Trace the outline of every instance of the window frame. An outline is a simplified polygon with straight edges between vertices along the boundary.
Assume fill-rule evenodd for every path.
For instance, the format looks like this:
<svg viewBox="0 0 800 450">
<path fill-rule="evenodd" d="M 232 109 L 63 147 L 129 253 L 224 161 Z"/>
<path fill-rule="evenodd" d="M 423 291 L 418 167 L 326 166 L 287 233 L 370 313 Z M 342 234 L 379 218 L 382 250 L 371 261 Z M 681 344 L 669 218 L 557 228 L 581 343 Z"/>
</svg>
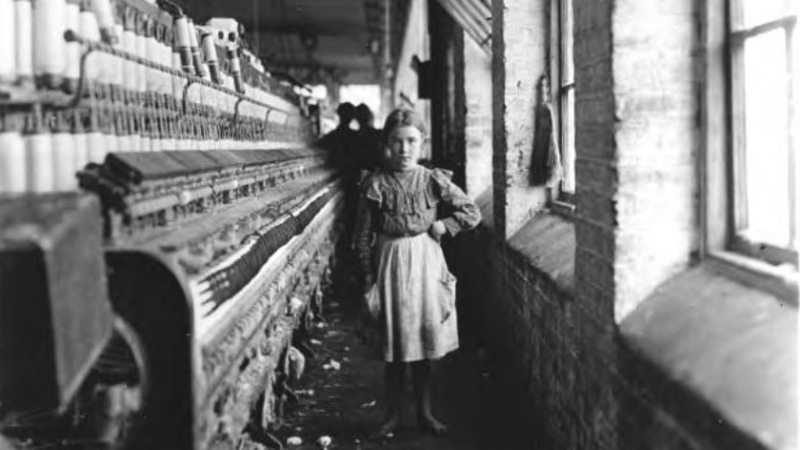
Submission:
<svg viewBox="0 0 800 450">
<path fill-rule="evenodd" d="M 572 192 L 564 190 L 566 179 L 569 175 L 566 170 L 567 150 L 564 124 L 565 120 L 564 114 L 570 93 L 575 97 L 574 38 L 574 8 L 572 17 L 573 49 L 570 53 L 573 57 L 572 72 L 572 80 L 565 82 L 564 77 L 564 20 L 564 6 L 566 2 L 570 2 L 574 0 L 550 0 L 550 82 L 551 102 L 555 117 L 554 130 L 556 134 L 564 175 L 556 187 L 550 189 L 550 203 L 557 208 L 569 213 L 573 212 L 575 208 L 577 188 L 574 169 L 576 156 L 573 140 L 572 158 L 573 162 L 572 183 L 574 188 Z M 574 108 L 571 115 L 573 129 L 576 127 Z"/>
<path fill-rule="evenodd" d="M 736 169 L 734 146 L 734 82 L 731 10 L 733 0 L 705 0 L 698 63 L 703 82 L 697 86 L 702 91 L 698 93 L 702 146 L 702 155 L 698 162 L 698 173 L 700 194 L 699 215 L 700 228 L 698 257 L 716 270 L 731 278 L 760 290 L 767 292 L 796 307 L 798 303 L 798 272 L 796 267 L 788 266 L 778 267 L 767 262 L 772 258 L 762 258 L 766 252 L 759 248 L 753 249 L 750 244 L 736 239 L 737 224 L 735 215 L 736 187 L 734 180 Z"/>
<path fill-rule="evenodd" d="M 787 67 L 790 74 L 797 69 L 793 63 L 792 38 L 796 30 L 797 16 L 787 15 L 753 25 L 736 27 L 739 6 L 743 0 L 726 0 L 727 67 L 729 83 L 728 90 L 728 102 L 730 109 L 730 115 L 728 128 L 731 138 L 728 148 L 731 163 L 730 188 L 732 195 L 729 220 L 732 226 L 730 230 L 727 245 L 728 250 L 775 265 L 790 264 L 797 268 L 798 264 L 798 254 L 796 250 L 786 248 L 763 242 L 753 242 L 738 232 L 747 224 L 746 165 L 746 156 L 744 100 L 744 65 L 743 56 L 746 40 L 782 28 L 786 33 Z M 794 98 L 798 93 L 793 92 L 793 77 L 787 75 L 787 88 L 789 99 L 787 107 L 789 160 L 789 200 L 790 242 L 797 242 L 795 201 L 796 182 L 792 168 L 794 161 L 792 126 L 796 121 L 792 105 Z"/>
</svg>

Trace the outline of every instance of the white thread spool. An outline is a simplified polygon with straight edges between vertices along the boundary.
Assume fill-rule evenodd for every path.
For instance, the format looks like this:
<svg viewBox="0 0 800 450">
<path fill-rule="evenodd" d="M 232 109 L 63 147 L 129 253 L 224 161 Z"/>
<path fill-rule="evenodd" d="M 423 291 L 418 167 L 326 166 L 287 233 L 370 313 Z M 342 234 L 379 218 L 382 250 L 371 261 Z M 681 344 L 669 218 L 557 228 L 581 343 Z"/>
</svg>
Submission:
<svg viewBox="0 0 800 450">
<path fill-rule="evenodd" d="M 33 83 L 33 25 L 32 0 L 14 0 L 15 39 L 16 50 L 15 55 L 15 63 L 17 74 L 17 82 L 27 86 Z"/>
<path fill-rule="evenodd" d="M 228 48 L 228 58 L 230 59 L 231 63 L 232 76 L 235 90 L 240 93 L 244 93 L 244 83 L 242 77 L 242 73 L 241 62 L 237 50 L 233 48 Z"/>
<path fill-rule="evenodd" d="M 142 64 L 135 64 L 138 72 L 138 83 L 137 90 L 144 92 L 148 90 L 147 83 L 150 69 Z M 147 47 L 147 37 L 139 32 L 137 32 L 135 36 L 136 44 L 136 55 L 143 59 L 148 60 Z M 136 30 L 138 31 L 143 31 L 143 27 Z"/>
<path fill-rule="evenodd" d="M 185 72 L 190 73 L 194 73 L 192 60 L 190 35 L 189 20 L 184 16 L 175 19 L 174 24 L 176 46 L 180 57 L 181 66 L 179 67 Z"/>
<path fill-rule="evenodd" d="M 101 160 L 104 160 L 108 154 L 118 152 L 120 147 L 119 133 L 117 129 L 116 118 L 117 113 L 113 111 L 106 111 L 107 117 L 102 119 L 101 128 L 105 138 L 105 145 L 102 149 L 101 154 Z"/>
<path fill-rule="evenodd" d="M 77 185 L 75 174 L 77 170 L 75 163 L 77 159 L 73 136 L 65 124 L 60 124 L 57 132 L 52 135 L 53 159 L 54 190 L 58 192 L 70 191 L 76 189 Z"/>
<path fill-rule="evenodd" d="M 172 58 L 172 46 L 168 41 L 160 42 L 161 50 L 161 55 L 160 62 L 163 66 L 172 67 L 173 63 Z M 160 91 L 162 94 L 171 95 L 172 91 L 171 80 L 172 76 L 170 74 L 163 72 L 159 72 L 160 76 Z"/>
<path fill-rule="evenodd" d="M 108 66 L 113 70 L 112 80 L 113 79 L 112 84 L 124 89 L 127 88 L 126 81 L 128 77 L 124 74 L 127 69 L 128 62 L 121 58 L 109 55 L 108 56 L 106 61 L 112 63 Z M 119 38 L 120 45 L 124 51 L 128 49 L 128 48 L 125 42 L 124 33 L 124 27 L 120 24 L 115 24 L 113 28 L 115 35 L 120 37 Z"/>
<path fill-rule="evenodd" d="M 32 126 L 28 129 L 25 137 L 26 145 L 27 187 L 28 192 L 39 193 L 45 193 L 52 192 L 55 186 L 53 169 L 54 163 L 52 136 L 42 125 L 41 113 L 36 111 Z"/>
<path fill-rule="evenodd" d="M 73 131 L 73 138 L 75 150 L 75 158 L 74 165 L 77 171 L 82 171 L 89 162 L 89 137 L 81 123 L 79 115 L 75 114 L 75 127 Z"/>
<path fill-rule="evenodd" d="M 144 38 L 145 48 L 144 52 L 147 60 L 156 63 L 161 63 L 161 57 L 162 53 L 161 46 L 155 35 L 155 24 L 148 24 L 146 32 L 146 37 Z M 160 83 L 161 73 L 156 70 L 147 68 L 146 84 L 145 89 L 153 93 L 160 93 Z"/>
<path fill-rule="evenodd" d="M 192 20 L 188 20 L 188 33 L 189 45 L 192 56 L 192 60 L 196 75 L 200 77 L 204 77 L 206 73 L 202 64 L 203 60 L 198 43 L 197 34 L 197 30 Z"/>
<path fill-rule="evenodd" d="M 128 151 L 137 152 L 142 152 L 142 136 L 133 126 L 133 124 L 129 123 L 128 133 L 128 140 L 129 146 Z"/>
<path fill-rule="evenodd" d="M 123 65 L 122 70 L 122 84 L 124 88 L 132 92 L 138 91 L 139 85 L 139 71 L 136 63 L 119 58 Z M 125 29 L 122 34 L 122 40 L 123 50 L 130 54 L 135 55 L 137 50 L 137 45 L 135 32 L 131 29 Z"/>
<path fill-rule="evenodd" d="M 215 41 L 212 32 L 204 32 L 201 39 L 204 55 L 205 53 L 205 60 L 208 65 L 208 69 L 207 71 L 212 82 L 218 84 L 220 83 L 219 58 L 216 49 Z"/>
<path fill-rule="evenodd" d="M 90 120 L 89 128 L 87 131 L 87 157 L 89 163 L 95 163 L 99 164 L 103 162 L 105 155 L 108 142 L 99 125 L 97 116 L 93 116 Z"/>
<path fill-rule="evenodd" d="M 66 5 L 64 0 L 35 0 L 33 7 L 33 64 L 34 74 L 38 85 L 53 89 L 60 88 L 63 82 L 66 68 L 66 43 L 63 36 L 66 28 Z"/>
<path fill-rule="evenodd" d="M 112 44 L 116 44 L 119 38 L 118 30 L 115 26 L 114 17 L 111 4 L 109 0 L 90 0 L 90 9 L 94 12 L 99 29 L 101 38 L 105 43 Z"/>
<path fill-rule="evenodd" d="M 17 78 L 16 59 L 16 48 L 15 44 L 16 40 L 15 9 L 14 0 L 0 0 L 0 83 L 12 83 Z"/>
<path fill-rule="evenodd" d="M 172 94 L 178 102 L 181 102 L 183 98 L 184 79 L 177 76 L 171 76 L 172 90 Z M 180 57 L 177 52 L 172 52 L 172 63 L 173 69 L 177 70 L 181 70 L 181 65 L 182 65 Z"/>
<path fill-rule="evenodd" d="M 68 42 L 65 44 L 66 50 L 66 65 L 65 74 L 68 92 L 74 92 L 77 90 L 78 81 L 80 77 L 80 45 L 76 42 Z M 69 0 L 65 6 L 66 24 L 65 29 L 80 33 L 81 26 L 80 11 L 80 7 L 77 0 Z"/>
<path fill-rule="evenodd" d="M 80 15 L 80 33 L 85 39 L 96 42 L 100 40 L 100 32 L 95 15 L 88 7 L 88 3 L 84 2 Z M 100 74 L 103 70 L 103 54 L 100 52 L 92 52 L 87 58 L 85 65 L 85 79 L 91 83 L 106 83 L 105 74 Z"/>
<path fill-rule="evenodd" d="M 26 174 L 26 150 L 25 141 L 22 134 L 22 125 L 20 117 L 6 116 L 5 121 L 6 125 L 3 131 L 0 131 L 0 193 L 24 193 L 27 189 Z"/>
</svg>

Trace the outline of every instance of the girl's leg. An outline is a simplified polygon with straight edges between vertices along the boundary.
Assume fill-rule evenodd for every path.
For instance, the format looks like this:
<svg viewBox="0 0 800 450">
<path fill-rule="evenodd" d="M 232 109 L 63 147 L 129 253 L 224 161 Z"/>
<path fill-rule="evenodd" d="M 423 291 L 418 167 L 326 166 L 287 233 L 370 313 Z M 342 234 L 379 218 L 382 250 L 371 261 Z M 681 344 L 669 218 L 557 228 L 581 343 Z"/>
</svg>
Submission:
<svg viewBox="0 0 800 450">
<path fill-rule="evenodd" d="M 418 420 L 421 427 L 430 431 L 436 434 L 442 434 L 447 432 L 447 426 L 440 422 L 433 416 L 431 403 L 432 383 L 432 360 L 423 360 L 412 363 L 412 374 L 416 401 Z"/>
<path fill-rule="evenodd" d="M 402 401 L 402 395 L 405 383 L 405 363 L 401 362 L 387 362 L 385 368 L 385 393 L 387 405 L 386 418 L 379 431 L 379 435 L 384 436 L 394 431 L 399 424 L 401 415 Z"/>
</svg>

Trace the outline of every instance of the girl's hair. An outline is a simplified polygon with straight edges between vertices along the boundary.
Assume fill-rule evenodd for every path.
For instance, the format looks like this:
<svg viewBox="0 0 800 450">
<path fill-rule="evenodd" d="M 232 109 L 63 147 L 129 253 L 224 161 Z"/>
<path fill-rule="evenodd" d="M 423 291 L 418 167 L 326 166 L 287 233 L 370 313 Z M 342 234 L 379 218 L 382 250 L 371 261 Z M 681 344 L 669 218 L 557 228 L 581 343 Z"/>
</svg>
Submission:
<svg viewBox="0 0 800 450">
<path fill-rule="evenodd" d="M 382 142 L 385 146 L 392 132 L 398 128 L 402 127 L 411 126 L 416 128 L 421 132 L 423 136 L 426 135 L 426 128 L 423 119 L 415 112 L 411 110 L 400 108 L 402 109 L 396 109 L 389 114 L 383 126 Z"/>
</svg>

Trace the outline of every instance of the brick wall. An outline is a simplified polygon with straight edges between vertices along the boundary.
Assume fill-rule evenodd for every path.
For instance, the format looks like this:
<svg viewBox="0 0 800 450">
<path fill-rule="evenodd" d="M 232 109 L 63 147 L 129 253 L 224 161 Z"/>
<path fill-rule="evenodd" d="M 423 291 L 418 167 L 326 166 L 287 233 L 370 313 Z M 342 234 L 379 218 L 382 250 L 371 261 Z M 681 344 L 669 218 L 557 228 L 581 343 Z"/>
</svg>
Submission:
<svg viewBox="0 0 800 450">
<path fill-rule="evenodd" d="M 619 183 L 615 195 L 617 228 L 615 269 L 616 293 L 616 316 L 619 321 L 631 311 L 660 284 L 687 267 L 689 259 L 696 247 L 696 152 L 699 142 L 699 111 L 697 107 L 698 81 L 694 66 L 698 43 L 696 2 L 689 0 L 668 1 L 618 2 L 612 15 L 613 79 L 616 156 Z"/>
<path fill-rule="evenodd" d="M 492 185 L 492 121 L 491 58 L 471 38 L 464 35 L 464 60 L 466 109 L 465 116 L 466 127 L 465 131 L 466 151 L 466 192 L 474 198 L 482 193 Z"/>
<path fill-rule="evenodd" d="M 526 242 L 529 249 L 514 246 L 483 225 L 479 230 L 459 236 L 448 254 L 454 272 L 459 279 L 459 307 L 467 310 L 460 317 L 472 318 L 468 324 L 461 323 L 462 333 L 479 334 L 495 360 L 494 372 L 518 409 L 519 425 L 530 432 L 528 448 L 633 450 L 650 449 L 763 449 L 753 439 L 739 432 L 695 394 L 670 378 L 629 346 L 616 331 L 610 306 L 603 308 L 577 299 L 568 280 L 558 279 L 558 272 L 570 272 L 578 260 L 568 261 L 546 268 L 534 259 L 569 239 L 566 235 L 554 240 L 547 232 L 537 231 L 545 237 Z M 567 235 L 574 225 L 561 221 L 548 227 L 561 230 L 555 234 Z M 523 227 L 542 228 L 536 222 L 560 220 L 543 214 Z"/>
<path fill-rule="evenodd" d="M 540 210 L 543 194 L 524 185 L 524 163 L 532 141 L 534 84 L 545 68 L 546 1 L 493 0 L 493 194 L 482 210 L 491 209 L 494 222 L 456 240 L 451 251 L 460 283 L 460 301 L 471 317 L 481 317 L 481 334 L 497 360 L 497 374 L 522 406 L 521 419 L 531 432 L 531 442 L 543 448 L 576 449 L 688 449 L 758 448 L 757 444 L 734 429 L 693 392 L 675 382 L 631 348 L 619 334 L 617 324 L 662 283 L 688 266 L 697 241 L 695 159 L 698 143 L 696 92 L 699 78 L 694 70 L 698 24 L 693 0 L 574 0 L 575 22 L 577 212 L 567 221 Z"/>
<path fill-rule="evenodd" d="M 545 195 L 544 189 L 528 186 L 527 169 L 530 165 L 533 140 L 534 120 L 533 114 L 536 95 L 535 90 L 539 77 L 547 72 L 546 57 L 548 42 L 542 31 L 547 29 L 546 2 L 525 0 L 494 0 L 492 4 L 492 50 L 493 116 L 493 172 L 495 229 L 503 236 L 510 237 L 543 206 Z"/>
</svg>

